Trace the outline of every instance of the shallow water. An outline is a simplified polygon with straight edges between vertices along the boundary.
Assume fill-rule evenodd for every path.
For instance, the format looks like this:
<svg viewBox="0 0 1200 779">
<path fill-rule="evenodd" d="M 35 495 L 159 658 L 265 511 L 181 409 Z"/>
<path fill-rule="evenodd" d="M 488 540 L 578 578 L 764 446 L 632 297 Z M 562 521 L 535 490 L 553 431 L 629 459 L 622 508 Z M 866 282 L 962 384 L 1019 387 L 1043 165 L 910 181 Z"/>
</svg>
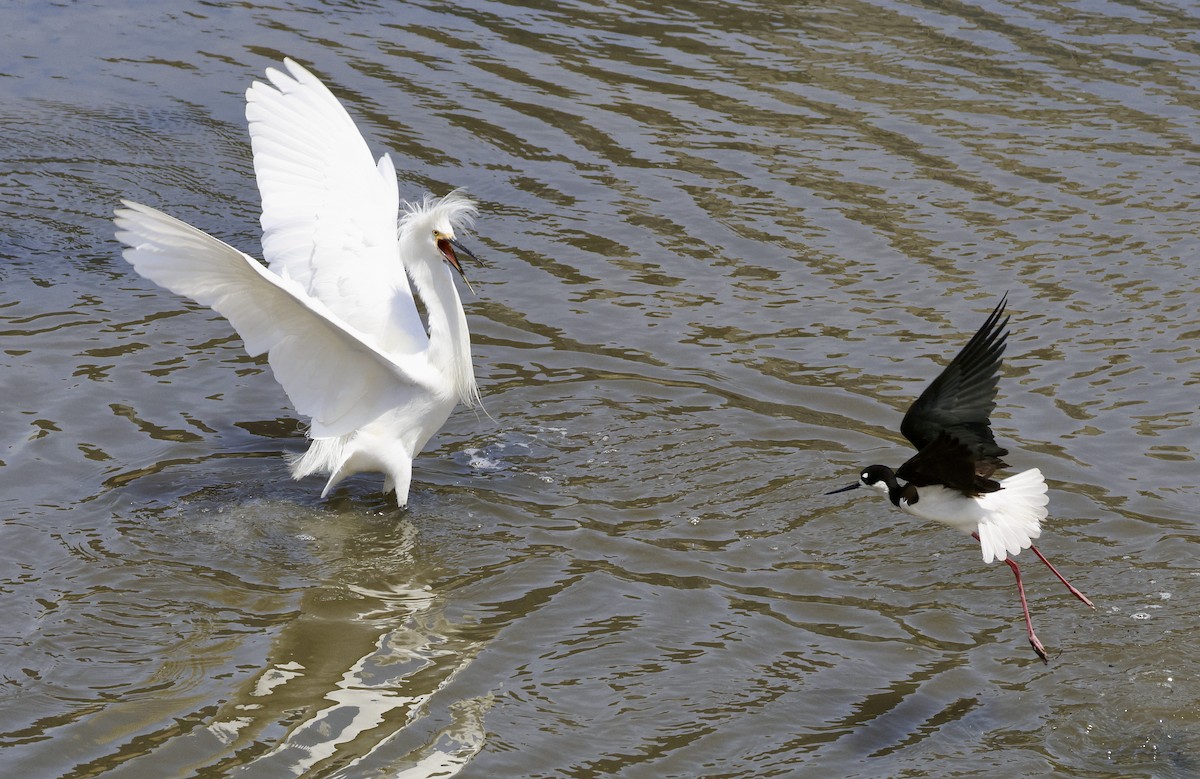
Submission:
<svg viewBox="0 0 1200 779">
<path fill-rule="evenodd" d="M 343 777 L 1194 776 L 1200 769 L 1200 652 L 1187 632 L 1198 624 L 1196 424 L 1200 402 L 1200 167 L 1200 14 L 1168 3 L 430 2 L 230 6 L 191 2 L 10 4 L 0 11 L 0 250 L 0 502 L 5 551 L 0 560 L 0 763 L 6 775 L 40 777 Z M 240 93 L 285 54 L 312 66 L 346 103 L 377 153 L 392 152 L 406 198 L 465 185 L 480 203 L 468 314 L 488 416 L 459 410 L 416 463 L 411 506 L 400 513 L 366 476 L 320 501 L 320 481 L 290 482 L 280 455 L 303 447 L 300 421 L 263 362 L 249 358 L 225 321 L 140 279 L 120 259 L 109 216 L 121 196 L 159 206 L 249 251 L 258 251 L 257 204 Z M 1008 290 L 1013 321 L 995 427 L 1016 466 L 1041 468 L 1051 482 L 1052 516 L 1039 546 L 1098 606 L 1090 613 L 1032 559 L 1024 566 L 1036 628 L 1052 657 L 1045 666 L 1029 651 L 1009 571 L 981 563 L 968 538 L 903 517 L 873 495 L 823 496 L 869 462 L 899 463 L 908 455 L 897 425 L 906 406 Z"/>
</svg>

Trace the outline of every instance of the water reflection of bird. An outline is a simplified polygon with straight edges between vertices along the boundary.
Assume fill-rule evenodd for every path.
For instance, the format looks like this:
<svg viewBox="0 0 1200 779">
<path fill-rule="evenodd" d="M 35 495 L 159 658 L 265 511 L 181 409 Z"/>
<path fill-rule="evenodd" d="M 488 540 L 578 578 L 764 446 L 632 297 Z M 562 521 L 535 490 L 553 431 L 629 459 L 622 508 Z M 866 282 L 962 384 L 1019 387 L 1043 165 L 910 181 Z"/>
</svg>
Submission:
<svg viewBox="0 0 1200 779">
<path fill-rule="evenodd" d="M 1040 522 L 1047 516 L 1047 487 L 1039 469 L 1030 469 L 996 482 L 992 477 L 996 469 L 1008 466 L 1001 458 L 1009 453 L 995 443 L 989 417 L 995 406 L 999 366 L 1007 339 L 1006 295 L 975 335 L 911 406 L 901 422 L 901 432 L 916 448 L 918 452 L 895 471 L 885 465 L 870 465 L 861 471 L 858 482 L 826 494 L 844 492 L 864 485 L 884 492 L 895 507 L 924 519 L 935 520 L 972 535 L 980 544 L 984 563 L 1002 559 L 1014 573 L 1031 645 L 1042 660 L 1047 661 L 1046 651 L 1034 632 L 1019 567 L 1009 556 L 1029 548 L 1077 598 L 1093 609 L 1093 604 L 1063 577 L 1031 542 L 1041 534 Z"/>
<path fill-rule="evenodd" d="M 193 227 L 146 206 L 126 201 L 116 212 L 117 237 L 128 246 L 123 255 L 141 275 L 170 290 L 210 306 L 231 321 L 252 357 L 266 352 L 274 374 L 299 413 L 311 418 L 309 449 L 289 462 L 293 478 L 329 473 L 322 497 L 344 478 L 359 472 L 383 472 L 385 491 L 395 490 L 399 505 L 407 505 L 413 459 L 460 401 L 470 408 L 479 400 L 470 354 L 470 337 L 462 305 L 448 266 L 462 275 L 460 257 L 475 258 L 455 238 L 473 220 L 475 204 L 458 192 L 408 205 L 398 220 L 400 206 L 395 169 L 387 154 L 376 163 L 347 111 L 319 80 L 292 60 L 284 60 L 288 73 L 267 69 L 269 84 L 255 82 L 247 92 L 247 111 L 257 179 L 263 202 L 263 250 L 270 267 Z M 414 303 L 414 289 L 425 309 L 428 332 Z"/>
</svg>

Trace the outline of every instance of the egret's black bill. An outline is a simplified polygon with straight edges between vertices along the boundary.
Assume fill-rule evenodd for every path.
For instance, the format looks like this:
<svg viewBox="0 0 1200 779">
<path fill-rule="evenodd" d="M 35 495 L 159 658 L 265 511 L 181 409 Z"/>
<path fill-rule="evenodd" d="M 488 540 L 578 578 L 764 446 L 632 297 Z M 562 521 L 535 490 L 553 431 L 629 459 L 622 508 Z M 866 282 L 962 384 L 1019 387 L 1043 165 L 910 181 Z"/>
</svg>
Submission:
<svg viewBox="0 0 1200 779">
<path fill-rule="evenodd" d="M 471 291 L 474 291 L 460 263 L 459 256 L 463 256 L 479 264 L 478 258 L 457 240 L 442 238 L 437 241 L 438 248 L 446 259 L 455 269 Z"/>
<path fill-rule="evenodd" d="M 833 490 L 824 494 L 830 495 L 849 491 L 858 488 L 862 486 L 861 482 L 856 482 L 847 486 Z"/>
</svg>

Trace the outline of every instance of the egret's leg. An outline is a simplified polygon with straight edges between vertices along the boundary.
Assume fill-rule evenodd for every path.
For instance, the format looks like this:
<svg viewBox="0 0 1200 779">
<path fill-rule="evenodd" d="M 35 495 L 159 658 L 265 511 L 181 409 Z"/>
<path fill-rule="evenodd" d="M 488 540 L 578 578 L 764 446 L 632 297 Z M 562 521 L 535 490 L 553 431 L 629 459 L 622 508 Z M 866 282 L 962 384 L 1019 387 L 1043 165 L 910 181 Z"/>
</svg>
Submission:
<svg viewBox="0 0 1200 779">
<path fill-rule="evenodd" d="M 1034 631 L 1021 576 L 1018 565 L 1011 558 L 1006 558 L 1005 562 L 1012 570 L 1015 576 L 1017 588 L 1025 619 L 1029 641 L 1032 647 L 1044 663 L 1048 664 L 1048 656 L 1044 648 Z M 976 533 L 971 534 L 978 542 L 979 538 Z"/>
<path fill-rule="evenodd" d="M 407 506 L 412 475 L 412 459 L 404 454 L 394 462 L 385 479 L 385 492 L 394 490 L 399 508 L 403 509 Z"/>
<path fill-rule="evenodd" d="M 1066 580 L 1036 547 L 1031 545 L 1030 548 L 1051 571 L 1069 590 L 1072 594 L 1088 606 L 1094 609 L 1095 607 L 1093 603 L 1076 588 Z"/>
<path fill-rule="evenodd" d="M 329 477 L 320 497 L 323 499 L 342 481 L 350 475 L 350 472 L 346 466 L 345 462 L 340 467 L 333 471 Z"/>
</svg>

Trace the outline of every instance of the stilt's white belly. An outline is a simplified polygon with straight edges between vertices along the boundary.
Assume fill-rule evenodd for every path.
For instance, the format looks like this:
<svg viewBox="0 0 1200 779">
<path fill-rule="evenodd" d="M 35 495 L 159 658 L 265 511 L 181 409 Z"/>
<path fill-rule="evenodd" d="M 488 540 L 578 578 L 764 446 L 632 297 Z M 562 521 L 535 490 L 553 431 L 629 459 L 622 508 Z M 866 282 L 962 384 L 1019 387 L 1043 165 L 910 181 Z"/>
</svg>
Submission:
<svg viewBox="0 0 1200 779">
<path fill-rule="evenodd" d="M 937 521 L 966 533 L 975 533 L 979 535 L 984 563 L 1003 559 L 1029 547 L 1040 534 L 1040 523 L 1047 515 L 1047 487 L 1039 469 L 1031 469 L 1002 480 L 1000 490 L 977 497 L 970 497 L 940 486 L 918 487 L 919 500 L 911 505 L 902 500 L 900 507 L 906 512 L 925 519 Z"/>
</svg>

